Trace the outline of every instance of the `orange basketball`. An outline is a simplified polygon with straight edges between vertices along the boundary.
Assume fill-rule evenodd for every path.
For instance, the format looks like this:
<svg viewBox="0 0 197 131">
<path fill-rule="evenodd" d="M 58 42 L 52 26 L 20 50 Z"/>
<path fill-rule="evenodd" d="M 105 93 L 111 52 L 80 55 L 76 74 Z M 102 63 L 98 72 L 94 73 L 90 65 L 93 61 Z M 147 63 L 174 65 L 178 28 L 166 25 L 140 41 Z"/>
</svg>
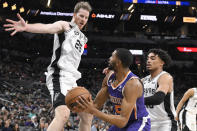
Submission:
<svg viewBox="0 0 197 131">
<path fill-rule="evenodd" d="M 75 87 L 71 89 L 67 94 L 65 98 L 65 102 L 68 107 L 71 111 L 79 112 L 83 111 L 82 110 L 78 105 L 76 101 L 77 99 L 79 102 L 79 96 L 82 96 L 87 99 L 89 98 L 91 94 L 89 92 L 86 88 L 82 87 Z M 75 110 L 73 109 L 75 106 Z"/>
</svg>

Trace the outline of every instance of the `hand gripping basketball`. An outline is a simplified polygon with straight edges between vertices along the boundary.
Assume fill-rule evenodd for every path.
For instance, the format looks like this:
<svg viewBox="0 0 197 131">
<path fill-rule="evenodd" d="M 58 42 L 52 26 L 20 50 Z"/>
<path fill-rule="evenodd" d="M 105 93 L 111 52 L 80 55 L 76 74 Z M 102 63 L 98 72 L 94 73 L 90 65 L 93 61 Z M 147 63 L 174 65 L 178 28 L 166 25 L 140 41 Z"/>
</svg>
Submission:
<svg viewBox="0 0 197 131">
<path fill-rule="evenodd" d="M 74 112 L 81 112 L 84 110 L 78 105 L 77 101 L 80 101 L 80 96 L 82 96 L 86 99 L 88 100 L 91 95 L 87 89 L 83 87 L 75 87 L 73 88 L 69 91 L 68 92 L 66 96 L 65 97 L 65 102 L 69 109 Z"/>
</svg>

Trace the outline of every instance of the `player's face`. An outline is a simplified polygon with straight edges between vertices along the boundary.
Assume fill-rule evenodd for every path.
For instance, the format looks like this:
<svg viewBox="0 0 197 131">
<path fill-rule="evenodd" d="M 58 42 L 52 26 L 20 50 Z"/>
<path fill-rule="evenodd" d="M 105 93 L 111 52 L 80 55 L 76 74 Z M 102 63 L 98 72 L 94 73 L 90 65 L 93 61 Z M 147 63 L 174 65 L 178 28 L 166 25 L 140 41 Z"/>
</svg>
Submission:
<svg viewBox="0 0 197 131">
<path fill-rule="evenodd" d="M 109 59 L 108 64 L 108 68 L 112 70 L 115 70 L 116 68 L 116 63 L 117 59 L 116 52 L 115 50 L 112 54 L 112 55 Z"/>
<path fill-rule="evenodd" d="M 159 56 L 153 53 L 149 53 L 147 57 L 146 67 L 148 71 L 152 71 L 158 69 L 158 68 L 163 67 L 164 62 L 159 58 Z"/>
<path fill-rule="evenodd" d="M 74 17 L 73 15 L 76 24 L 77 24 L 80 30 L 85 26 L 88 20 L 89 16 L 89 11 L 86 10 L 82 8 L 81 7 L 77 13 L 74 13 Z"/>
</svg>

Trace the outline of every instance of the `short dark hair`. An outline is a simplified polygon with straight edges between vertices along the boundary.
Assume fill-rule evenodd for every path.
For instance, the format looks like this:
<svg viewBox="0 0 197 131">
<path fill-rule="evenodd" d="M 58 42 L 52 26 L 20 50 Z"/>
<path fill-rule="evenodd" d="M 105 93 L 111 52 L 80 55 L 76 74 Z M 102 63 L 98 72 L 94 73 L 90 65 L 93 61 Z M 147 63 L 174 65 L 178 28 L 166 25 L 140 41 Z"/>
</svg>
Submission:
<svg viewBox="0 0 197 131">
<path fill-rule="evenodd" d="M 164 61 L 164 67 L 169 67 L 172 61 L 172 60 L 168 53 L 165 51 L 161 49 L 150 49 L 148 52 L 148 54 L 153 53 L 156 55 L 158 55 L 159 58 L 163 61 Z"/>
<path fill-rule="evenodd" d="M 78 13 L 78 12 L 81 8 L 87 10 L 89 12 L 93 11 L 92 10 L 92 8 L 88 2 L 80 1 L 82 2 L 78 2 L 75 6 L 74 9 L 74 13 Z"/>
<path fill-rule="evenodd" d="M 127 68 L 128 66 L 128 68 L 132 65 L 133 61 L 133 57 L 131 52 L 127 49 L 123 48 L 119 48 L 117 49 L 116 50 L 116 54 L 119 59 L 122 63 L 123 67 Z"/>
</svg>

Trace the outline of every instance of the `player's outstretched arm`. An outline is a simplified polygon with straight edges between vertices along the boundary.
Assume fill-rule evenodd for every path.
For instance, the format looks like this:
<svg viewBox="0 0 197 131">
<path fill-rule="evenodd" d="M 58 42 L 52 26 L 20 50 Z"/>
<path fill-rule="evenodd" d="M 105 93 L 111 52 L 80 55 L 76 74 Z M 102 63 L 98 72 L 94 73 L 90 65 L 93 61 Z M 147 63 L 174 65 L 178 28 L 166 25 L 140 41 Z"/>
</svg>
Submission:
<svg viewBox="0 0 197 131">
<path fill-rule="evenodd" d="M 194 90 L 192 89 L 188 89 L 187 91 L 182 98 L 178 104 L 176 110 L 176 115 L 175 120 L 176 120 L 180 119 L 178 117 L 178 115 L 184 104 L 188 99 L 194 95 Z"/>
<path fill-rule="evenodd" d="M 128 122 L 129 118 L 134 107 L 136 103 L 137 98 L 141 96 L 143 91 L 141 83 L 137 79 L 133 79 L 128 81 L 124 88 L 124 93 L 123 91 L 124 97 L 121 106 L 121 108 L 120 115 L 112 115 L 106 114 L 102 112 L 95 108 L 92 101 L 88 101 L 82 97 L 81 98 L 80 106 L 84 108 L 86 112 L 90 113 L 103 120 L 120 128 L 121 128 L 125 127 Z"/>
<path fill-rule="evenodd" d="M 24 31 L 34 33 L 44 33 L 53 34 L 57 33 L 62 32 L 65 30 L 69 30 L 69 26 L 68 22 L 64 21 L 58 21 L 52 24 L 43 24 L 39 23 L 33 24 L 29 24 L 25 23 L 24 19 L 19 15 L 21 14 L 17 14 L 17 16 L 19 20 L 20 21 L 15 21 L 8 19 L 5 20 L 10 24 L 4 24 L 5 29 L 6 27 L 5 31 L 14 31 L 11 34 L 11 36 L 15 35 L 18 32 L 22 32 Z"/>
</svg>

